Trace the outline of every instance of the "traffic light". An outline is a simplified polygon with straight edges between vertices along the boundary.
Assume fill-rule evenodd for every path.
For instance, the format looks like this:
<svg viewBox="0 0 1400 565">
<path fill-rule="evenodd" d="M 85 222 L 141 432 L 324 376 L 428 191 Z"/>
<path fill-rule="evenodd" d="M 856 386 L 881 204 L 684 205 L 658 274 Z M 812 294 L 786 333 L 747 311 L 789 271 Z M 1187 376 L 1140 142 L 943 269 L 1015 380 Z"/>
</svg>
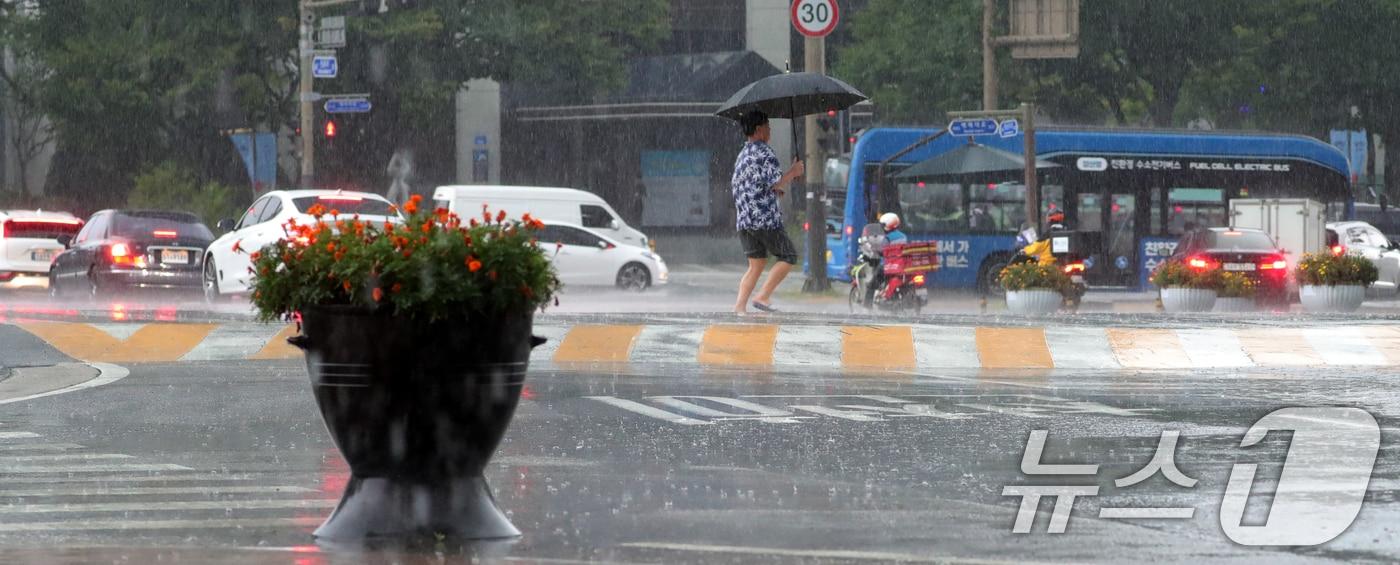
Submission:
<svg viewBox="0 0 1400 565">
<path fill-rule="evenodd" d="M 337 125 L 334 120 L 327 120 L 324 127 L 324 136 L 329 139 L 334 138 L 337 134 Z"/>
<path fill-rule="evenodd" d="M 842 152 L 841 147 L 839 127 L 837 123 L 838 117 L 841 113 L 834 109 L 830 109 L 818 115 L 816 120 L 818 128 L 816 137 L 819 149 L 827 156 L 838 155 Z"/>
</svg>

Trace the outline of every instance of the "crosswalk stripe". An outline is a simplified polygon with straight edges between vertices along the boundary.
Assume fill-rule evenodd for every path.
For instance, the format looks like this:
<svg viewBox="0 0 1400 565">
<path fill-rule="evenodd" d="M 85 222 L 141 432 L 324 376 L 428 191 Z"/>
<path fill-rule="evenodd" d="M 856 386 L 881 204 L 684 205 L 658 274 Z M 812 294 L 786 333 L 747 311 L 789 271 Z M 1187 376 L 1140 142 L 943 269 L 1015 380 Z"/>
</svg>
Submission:
<svg viewBox="0 0 1400 565">
<path fill-rule="evenodd" d="M 773 362 L 789 365 L 795 365 L 817 369 L 840 369 L 843 361 L 835 352 L 841 351 L 843 337 L 839 328 L 827 326 L 783 326 L 778 329 L 773 346 Z"/>
<path fill-rule="evenodd" d="M 1385 356 L 1374 347 L 1359 328 L 1351 327 L 1340 327 L 1338 328 L 1302 328 L 1302 334 L 1306 340 L 1328 365 L 1353 365 L 1368 366 L 1383 365 L 1387 363 Z"/>
<path fill-rule="evenodd" d="M 1045 340 L 1056 368 L 1079 369 L 1118 369 L 1119 365 L 1104 331 L 1099 328 L 1065 327 L 1051 327 L 1045 329 Z"/>
<path fill-rule="evenodd" d="M 0 440 L 7 439 L 28 439 L 41 437 L 40 435 L 32 432 L 6 432 L 0 431 Z"/>
<path fill-rule="evenodd" d="M 1169 329 L 1147 328 L 1107 328 L 1106 334 L 1120 365 L 1126 368 L 1160 369 L 1167 368 L 1190 368 L 1192 364 L 1175 332 Z"/>
<path fill-rule="evenodd" d="M 1251 328 L 1236 331 L 1242 348 L 1257 365 L 1276 366 L 1309 366 L 1326 364 L 1324 359 L 1318 354 L 1304 337 L 1301 331 L 1289 328 Z"/>
<path fill-rule="evenodd" d="M 639 333 L 631 353 L 630 361 L 636 363 L 683 363 L 692 364 L 696 362 L 696 357 L 703 334 L 703 328 L 695 325 L 646 325 Z"/>
<path fill-rule="evenodd" d="M 188 519 L 170 520 L 136 520 L 124 519 L 98 520 L 81 520 L 54 522 L 8 523 L 0 524 L 0 532 L 10 533 L 21 532 L 76 531 L 116 531 L 208 529 L 237 529 L 301 527 L 313 527 L 322 523 L 325 519 L 314 517 L 215 519 L 211 520 Z"/>
<path fill-rule="evenodd" d="M 339 500 L 333 499 L 293 499 L 291 500 L 225 500 L 126 502 L 79 503 L 33 504 L 0 505 L 0 514 L 37 514 L 60 513 L 102 512 L 171 511 L 190 510 L 236 510 L 333 508 Z"/>
<path fill-rule="evenodd" d="M 849 369 L 912 369 L 917 367 L 917 357 L 912 329 L 907 326 L 847 326 L 842 329 L 844 333 L 841 346 L 843 365 Z"/>
<path fill-rule="evenodd" d="M 8 444 L 0 445 L 0 453 L 7 452 L 34 451 L 63 451 L 75 449 L 82 449 L 84 446 L 78 444 L 66 443 L 33 443 L 29 444 Z"/>
<path fill-rule="evenodd" d="M 554 353 L 559 347 L 570 327 L 559 325 L 546 325 L 536 324 L 532 330 L 532 334 L 546 339 L 545 343 L 534 348 L 531 353 L 531 361 L 536 363 L 552 361 Z"/>
<path fill-rule="evenodd" d="M 117 340 L 124 340 L 128 339 L 137 331 L 146 325 L 141 323 L 91 323 L 90 326 L 103 332 Z"/>
<path fill-rule="evenodd" d="M 557 363 L 623 363 L 628 362 L 634 341 L 641 330 L 641 325 L 577 325 L 570 330 L 554 353 L 553 361 Z"/>
<path fill-rule="evenodd" d="M 697 358 L 701 364 L 712 365 L 766 366 L 774 364 L 773 349 L 779 326 L 768 324 L 709 325 L 703 336 Z"/>
<path fill-rule="evenodd" d="M 1388 326 L 1368 326 L 1360 329 L 1376 350 L 1384 357 L 1389 364 L 1400 364 L 1400 327 Z"/>
<path fill-rule="evenodd" d="M 1249 367 L 1255 364 L 1244 352 L 1238 338 L 1233 331 L 1226 329 L 1184 329 L 1176 331 L 1177 337 L 1186 355 L 1195 367 Z"/>
<path fill-rule="evenodd" d="M 258 360 L 288 359 L 301 357 L 301 351 L 287 342 L 287 338 L 298 335 L 298 330 L 295 324 L 288 324 L 269 339 L 262 348 L 248 358 Z"/>
<path fill-rule="evenodd" d="M 127 361 L 145 362 L 174 361 L 198 345 L 216 327 L 211 324 L 145 324 L 125 340 L 119 340 L 89 324 L 57 322 L 24 322 L 21 327 L 41 338 L 69 356 L 86 361 L 120 362 Z"/>
<path fill-rule="evenodd" d="M 112 475 L 92 476 L 78 475 L 63 477 L 25 476 L 6 476 L 0 483 L 7 487 L 18 485 L 77 483 L 89 483 L 96 482 L 110 485 L 128 483 L 214 483 L 250 481 L 261 478 L 253 475 L 237 475 L 198 473 L 164 473 L 159 475 L 136 475 L 116 476 Z"/>
<path fill-rule="evenodd" d="M 975 337 L 982 368 L 1054 368 L 1054 363 L 1041 328 L 1004 328 L 978 327 L 975 331 Z"/>
<path fill-rule="evenodd" d="M 245 324 L 226 324 L 216 328 L 200 343 L 180 359 L 186 361 L 205 360 L 244 359 L 261 351 L 282 328 L 268 324 L 249 325 Z"/>
<path fill-rule="evenodd" d="M 916 326 L 912 330 L 917 367 L 922 368 L 959 368 L 976 367 L 980 364 L 974 329 L 969 327 Z"/>
<path fill-rule="evenodd" d="M 95 460 L 118 459 L 130 459 L 134 456 L 124 454 L 102 453 L 91 454 L 90 453 L 80 454 L 42 455 L 6 456 L 0 457 L 0 462 L 31 462 L 54 461 L 80 461 Z"/>
<path fill-rule="evenodd" d="M 237 485 L 227 486 L 151 487 L 109 487 L 105 485 L 89 487 L 77 486 L 66 488 L 40 488 L 0 490 L 0 498 L 9 497 L 113 496 L 173 495 L 178 494 L 264 494 L 317 492 L 313 489 L 295 486 L 241 486 Z"/>
<path fill-rule="evenodd" d="M 146 464 L 142 463 L 124 464 L 65 465 L 5 465 L 0 462 L 0 475 L 11 474 L 75 473 L 96 472 L 102 472 L 106 473 L 136 471 L 144 472 L 155 471 L 186 471 L 194 469 L 174 464 Z"/>
</svg>

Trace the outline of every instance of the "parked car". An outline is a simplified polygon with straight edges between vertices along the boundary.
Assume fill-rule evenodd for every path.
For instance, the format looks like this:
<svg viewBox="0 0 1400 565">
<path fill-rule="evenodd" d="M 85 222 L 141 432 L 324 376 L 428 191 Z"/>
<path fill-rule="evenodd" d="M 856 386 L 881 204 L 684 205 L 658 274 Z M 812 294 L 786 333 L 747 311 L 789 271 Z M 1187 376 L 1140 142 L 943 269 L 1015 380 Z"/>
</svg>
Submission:
<svg viewBox="0 0 1400 565">
<path fill-rule="evenodd" d="M 455 185 L 436 187 L 433 197 L 437 206 L 446 208 L 464 217 L 474 217 L 480 214 L 483 203 L 493 210 L 505 210 L 512 218 L 527 213 L 545 222 L 553 221 L 570 224 L 593 230 L 621 243 L 655 250 L 655 244 L 643 233 L 627 225 L 607 202 L 597 195 L 586 191 L 569 188 L 514 186 Z"/>
<path fill-rule="evenodd" d="M 1239 272 L 1259 283 L 1257 296 L 1260 301 L 1273 303 L 1286 302 L 1295 290 L 1296 284 L 1290 275 L 1290 266 L 1285 253 L 1267 233 L 1257 229 L 1216 227 L 1198 230 L 1184 234 L 1172 257 L 1196 269 L 1213 269 L 1217 267 L 1229 272 Z"/>
<path fill-rule="evenodd" d="M 66 212 L 57 212 L 21 210 L 2 210 L 0 214 L 0 288 L 11 289 L 30 287 L 41 288 L 48 286 L 48 274 L 54 258 L 64 250 L 64 245 L 59 242 L 59 237 L 76 235 L 83 225 L 82 220 Z"/>
<path fill-rule="evenodd" d="M 1400 291 L 1400 248 L 1378 229 L 1367 222 L 1355 221 L 1326 223 L 1327 237 L 1327 244 L 1333 254 L 1347 254 L 1363 257 L 1373 262 L 1378 269 L 1379 278 L 1370 290 L 1380 294 L 1394 296 Z"/>
<path fill-rule="evenodd" d="M 642 291 L 652 286 L 669 282 L 669 269 L 661 257 L 648 249 L 623 243 L 578 225 L 546 221 L 546 226 L 539 232 L 538 239 L 556 268 L 561 282 L 568 286 L 613 285 L 627 290 Z"/>
<path fill-rule="evenodd" d="M 289 190 L 269 192 L 254 202 L 236 223 L 232 218 L 221 220 L 216 227 L 227 231 L 204 250 L 202 284 L 206 298 L 215 299 L 222 295 L 248 292 L 251 284 L 251 253 L 285 237 L 284 224 L 293 217 L 302 225 L 315 223 L 315 219 L 307 212 L 318 203 L 328 210 L 335 210 L 344 218 L 358 214 L 360 219 L 377 223 L 385 221 L 401 222 L 401 218 L 388 200 L 378 194 L 337 190 Z M 234 251 L 235 242 L 243 252 Z"/>
<path fill-rule="evenodd" d="M 71 294 L 97 297 L 130 289 L 145 288 L 198 290 L 200 283 L 201 254 L 213 239 L 213 234 L 195 215 L 182 212 L 140 210 L 104 210 L 92 215 L 76 236 L 61 236 L 59 240 L 67 249 L 56 257 L 49 272 L 50 295 L 58 299 Z"/>
</svg>

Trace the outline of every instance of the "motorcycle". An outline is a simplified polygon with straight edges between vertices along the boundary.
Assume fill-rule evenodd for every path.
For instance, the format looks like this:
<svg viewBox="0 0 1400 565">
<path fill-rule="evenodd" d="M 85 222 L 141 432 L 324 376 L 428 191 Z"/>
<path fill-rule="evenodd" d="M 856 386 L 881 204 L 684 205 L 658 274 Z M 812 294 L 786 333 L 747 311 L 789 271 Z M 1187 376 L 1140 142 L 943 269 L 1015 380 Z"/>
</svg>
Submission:
<svg viewBox="0 0 1400 565">
<path fill-rule="evenodd" d="M 848 301 L 851 312 L 858 309 L 918 313 L 928 303 L 927 276 L 937 269 L 936 243 L 930 242 L 889 244 L 883 226 L 877 222 L 865 226 L 858 241 L 860 248 L 859 256 L 851 271 L 851 287 Z"/>
<path fill-rule="evenodd" d="M 1046 239 L 1036 239 L 1033 234 L 1017 241 L 1021 243 L 1027 240 L 1032 242 L 1019 248 L 1016 256 L 1011 259 L 1010 264 L 1033 262 L 1055 265 L 1069 277 L 1071 285 L 1063 291 L 1066 307 L 1072 312 L 1077 311 L 1087 290 L 1085 278 L 1086 261 L 1084 256 L 1080 251 L 1083 247 L 1078 234 L 1072 231 L 1052 232 Z"/>
</svg>

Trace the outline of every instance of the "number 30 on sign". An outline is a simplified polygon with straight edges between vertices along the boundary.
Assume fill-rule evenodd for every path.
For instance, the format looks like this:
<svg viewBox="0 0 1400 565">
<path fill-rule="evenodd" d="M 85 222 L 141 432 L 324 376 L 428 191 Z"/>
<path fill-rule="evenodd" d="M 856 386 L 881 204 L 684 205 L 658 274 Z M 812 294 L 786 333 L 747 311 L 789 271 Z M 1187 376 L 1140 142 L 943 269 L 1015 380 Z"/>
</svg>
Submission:
<svg viewBox="0 0 1400 565">
<path fill-rule="evenodd" d="M 805 36 L 814 37 L 824 37 L 833 31 L 839 19 L 839 11 L 836 0 L 794 0 L 791 9 L 791 17 L 794 27 Z"/>
</svg>

